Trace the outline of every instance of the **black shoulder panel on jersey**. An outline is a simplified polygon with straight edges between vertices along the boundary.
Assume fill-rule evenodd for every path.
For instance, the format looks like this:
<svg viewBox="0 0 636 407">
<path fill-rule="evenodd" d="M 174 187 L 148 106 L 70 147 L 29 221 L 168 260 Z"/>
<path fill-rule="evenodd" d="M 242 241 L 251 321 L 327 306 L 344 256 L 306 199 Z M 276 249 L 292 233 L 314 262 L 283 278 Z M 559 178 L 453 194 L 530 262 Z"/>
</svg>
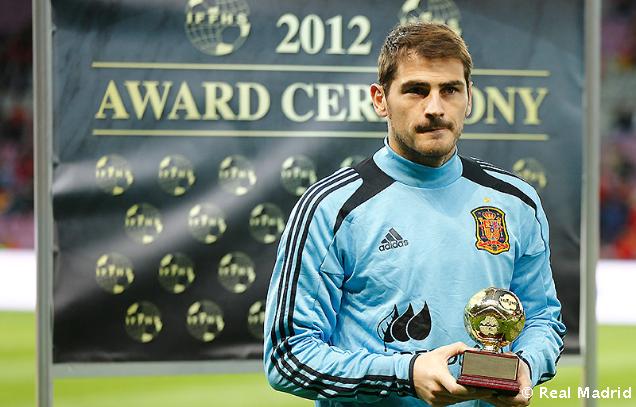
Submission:
<svg viewBox="0 0 636 407">
<path fill-rule="evenodd" d="M 492 164 L 474 157 L 470 157 L 470 160 L 473 160 L 485 170 L 495 172 L 506 175 L 514 177 L 523 181 L 523 179 L 515 174 L 497 167 Z"/>
<path fill-rule="evenodd" d="M 361 177 L 362 183 L 359 188 L 355 191 L 343 205 L 339 211 L 334 227 L 334 236 L 337 231 L 348 214 L 353 210 L 385 189 L 392 184 L 395 180 L 390 177 L 380 169 L 371 156 L 353 167 Z"/>
<path fill-rule="evenodd" d="M 476 162 L 470 159 L 460 156 L 462 162 L 463 168 L 462 176 L 476 183 L 499 191 L 508 194 L 518 197 L 522 201 L 531 207 L 536 211 L 537 207 L 536 203 L 527 195 L 515 186 L 509 183 L 499 179 L 485 172 L 485 170 Z"/>
</svg>

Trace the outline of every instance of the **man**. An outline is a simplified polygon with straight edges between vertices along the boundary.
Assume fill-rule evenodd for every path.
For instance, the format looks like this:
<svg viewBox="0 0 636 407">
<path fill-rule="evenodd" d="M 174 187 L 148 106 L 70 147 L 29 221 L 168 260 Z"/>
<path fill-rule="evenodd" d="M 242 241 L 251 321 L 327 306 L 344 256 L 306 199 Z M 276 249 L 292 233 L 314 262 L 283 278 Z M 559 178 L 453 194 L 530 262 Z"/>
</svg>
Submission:
<svg viewBox="0 0 636 407">
<path fill-rule="evenodd" d="M 462 39 L 445 25 L 420 23 L 396 28 L 388 36 L 379 57 L 379 81 L 370 88 L 375 111 L 389 122 L 385 146 L 358 166 L 342 170 L 310 187 L 294 208 L 281 242 L 267 300 L 264 362 L 268 378 L 273 388 L 316 400 L 318 407 L 369 404 L 381 406 L 476 405 L 516 406 L 530 404 L 528 388 L 553 377 L 562 348 L 563 326 L 549 263 L 548 226 L 536 192 L 523 181 L 486 163 L 458 156 L 456 144 L 471 108 L 471 58 Z M 489 285 L 512 290 L 522 300 L 527 319 L 525 328 L 510 350 L 520 356 L 518 379 L 524 391 L 514 397 L 500 396 L 489 390 L 463 387 L 455 382 L 459 369 L 458 356 L 475 345 L 463 326 L 463 310 L 470 296 Z"/>
</svg>

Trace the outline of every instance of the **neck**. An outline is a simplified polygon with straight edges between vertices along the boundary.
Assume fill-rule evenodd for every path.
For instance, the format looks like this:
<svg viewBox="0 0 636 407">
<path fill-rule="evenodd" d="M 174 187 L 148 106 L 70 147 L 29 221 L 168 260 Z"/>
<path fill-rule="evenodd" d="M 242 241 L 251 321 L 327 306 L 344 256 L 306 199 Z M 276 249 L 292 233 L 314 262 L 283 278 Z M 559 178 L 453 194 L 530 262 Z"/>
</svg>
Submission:
<svg viewBox="0 0 636 407">
<path fill-rule="evenodd" d="M 456 153 L 445 163 L 438 167 L 417 163 L 397 153 L 389 144 L 388 140 L 384 139 L 385 147 L 374 154 L 373 159 L 381 170 L 398 182 L 412 187 L 432 189 L 445 187 L 453 183 L 461 176 L 463 168 L 459 157 Z"/>
</svg>

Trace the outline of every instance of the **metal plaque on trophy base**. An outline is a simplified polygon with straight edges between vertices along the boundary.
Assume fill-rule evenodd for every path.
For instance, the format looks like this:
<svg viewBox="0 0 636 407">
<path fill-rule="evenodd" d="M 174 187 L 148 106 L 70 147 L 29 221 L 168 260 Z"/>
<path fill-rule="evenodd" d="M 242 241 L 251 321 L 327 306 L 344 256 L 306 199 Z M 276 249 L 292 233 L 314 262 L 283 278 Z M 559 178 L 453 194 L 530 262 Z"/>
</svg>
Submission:
<svg viewBox="0 0 636 407">
<path fill-rule="evenodd" d="M 521 302 L 515 294 L 510 291 L 492 287 L 477 292 L 469 301 L 464 311 L 464 321 L 466 329 L 471 337 L 477 342 L 483 345 L 483 349 L 464 351 L 461 374 L 457 381 L 460 385 L 492 389 L 500 393 L 508 395 L 515 395 L 519 392 L 520 387 L 517 377 L 519 358 L 515 355 L 501 353 L 501 349 L 509 344 L 520 334 L 525 322 L 525 316 Z"/>
</svg>

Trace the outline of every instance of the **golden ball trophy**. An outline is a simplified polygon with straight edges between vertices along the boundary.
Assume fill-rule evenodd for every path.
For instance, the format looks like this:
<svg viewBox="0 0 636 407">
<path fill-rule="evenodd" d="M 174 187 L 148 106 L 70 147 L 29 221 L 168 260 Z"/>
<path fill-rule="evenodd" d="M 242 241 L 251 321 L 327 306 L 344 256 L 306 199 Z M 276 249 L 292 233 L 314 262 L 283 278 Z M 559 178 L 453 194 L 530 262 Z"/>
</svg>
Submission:
<svg viewBox="0 0 636 407">
<path fill-rule="evenodd" d="M 457 381 L 460 385 L 492 389 L 502 394 L 509 395 L 515 395 L 519 392 L 520 388 L 517 378 L 518 365 L 520 360 L 516 355 L 502 353 L 501 349 L 511 343 L 522 331 L 525 321 L 525 316 L 521 302 L 517 296 L 510 291 L 493 287 L 489 287 L 476 293 L 469 301 L 465 308 L 464 315 L 464 321 L 465 327 L 471 337 L 477 342 L 483 345 L 483 349 L 468 350 L 464 352 L 461 374 Z"/>
</svg>

